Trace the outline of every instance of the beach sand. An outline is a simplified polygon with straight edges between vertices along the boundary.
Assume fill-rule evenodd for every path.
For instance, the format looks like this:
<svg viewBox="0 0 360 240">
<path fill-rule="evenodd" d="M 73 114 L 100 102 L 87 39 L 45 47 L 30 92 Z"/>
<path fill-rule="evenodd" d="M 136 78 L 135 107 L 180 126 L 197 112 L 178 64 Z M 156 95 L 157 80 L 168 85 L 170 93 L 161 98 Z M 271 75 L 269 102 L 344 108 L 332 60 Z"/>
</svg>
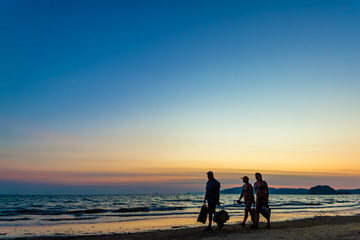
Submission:
<svg viewBox="0 0 360 240">
<path fill-rule="evenodd" d="M 217 229 L 215 225 L 213 230 L 208 232 L 202 231 L 206 225 L 199 227 L 187 227 L 179 229 L 163 230 L 158 230 L 134 233 L 111 234 L 103 232 L 103 235 L 83 236 L 42 237 L 32 237 L 26 239 L 39 240 L 43 240 L 47 239 L 56 240 L 72 239 L 85 240 L 114 240 L 118 239 L 127 240 L 134 239 L 138 240 L 161 239 L 174 239 L 178 240 L 183 239 L 203 239 L 216 240 L 225 239 L 229 240 L 236 239 L 319 239 L 360 239 L 360 215 L 355 216 L 331 216 L 317 217 L 297 220 L 272 223 L 271 229 L 265 229 L 265 223 L 261 223 L 259 229 L 253 229 L 248 226 L 244 228 L 236 224 L 229 224 L 221 229 Z"/>
</svg>

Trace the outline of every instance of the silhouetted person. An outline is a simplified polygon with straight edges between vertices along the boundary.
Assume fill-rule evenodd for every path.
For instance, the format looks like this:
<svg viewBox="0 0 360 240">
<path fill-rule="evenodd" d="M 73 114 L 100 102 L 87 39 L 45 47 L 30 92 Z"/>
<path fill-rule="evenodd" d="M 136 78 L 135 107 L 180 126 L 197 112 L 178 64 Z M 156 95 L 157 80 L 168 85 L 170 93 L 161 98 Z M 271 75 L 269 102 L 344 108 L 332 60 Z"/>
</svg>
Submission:
<svg viewBox="0 0 360 240">
<path fill-rule="evenodd" d="M 249 182 L 249 178 L 246 176 L 245 175 L 242 179 L 244 184 L 242 188 L 242 192 L 239 199 L 239 204 L 241 200 L 244 196 L 245 210 L 243 222 L 239 225 L 241 225 L 245 227 L 245 225 L 249 212 L 251 215 L 252 208 L 251 210 L 251 205 L 254 204 L 255 204 L 254 195 L 252 186 Z"/>
<path fill-rule="evenodd" d="M 260 214 L 258 214 L 262 211 L 264 211 L 263 207 L 265 208 L 268 214 L 266 214 L 267 224 L 266 228 L 270 228 L 270 210 L 268 204 L 269 193 L 268 188 L 266 181 L 263 181 L 262 176 L 260 173 L 256 173 L 255 176 L 256 180 L 257 180 L 254 184 L 254 186 L 256 194 L 256 202 L 255 207 L 256 205 L 255 221 L 252 227 L 257 228 L 258 228 L 259 218 Z"/>
<path fill-rule="evenodd" d="M 213 215 L 215 212 L 216 205 L 220 205 L 219 199 L 220 197 L 220 184 L 214 177 L 214 175 L 212 171 L 208 171 L 207 174 L 208 180 L 206 184 L 206 192 L 204 200 L 204 203 L 208 202 L 209 220 L 209 224 L 207 228 L 204 230 L 212 230 L 211 226 L 213 217 Z"/>
</svg>

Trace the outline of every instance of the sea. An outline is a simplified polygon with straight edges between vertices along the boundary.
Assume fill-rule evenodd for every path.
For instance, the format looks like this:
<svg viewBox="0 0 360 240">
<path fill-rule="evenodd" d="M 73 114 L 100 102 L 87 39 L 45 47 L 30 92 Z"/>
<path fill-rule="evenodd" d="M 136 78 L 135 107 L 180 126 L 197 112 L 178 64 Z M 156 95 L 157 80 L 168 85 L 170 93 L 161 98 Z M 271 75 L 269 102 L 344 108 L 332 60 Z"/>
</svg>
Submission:
<svg viewBox="0 0 360 240">
<path fill-rule="evenodd" d="M 204 194 L 165 194 L 141 195 L 137 194 L 135 195 L 58 195 L 49 196 L 43 195 L 0 195 L 0 226 L 30 226 L 68 224 L 91 223 L 122 222 L 164 218 L 181 217 L 188 217 L 196 219 L 197 216 L 203 203 Z M 270 195 L 269 204 L 272 211 L 272 215 L 277 215 L 282 216 L 281 220 L 290 220 L 298 218 L 302 216 L 315 216 L 328 213 L 334 213 L 338 214 L 345 213 L 359 213 L 360 207 L 360 195 L 288 195 L 274 194 Z M 231 218 L 236 218 L 240 220 L 243 215 L 244 205 L 238 205 L 233 201 L 238 199 L 240 195 L 228 194 L 221 195 L 221 205 L 219 209 L 225 209 L 229 214 Z"/>
</svg>

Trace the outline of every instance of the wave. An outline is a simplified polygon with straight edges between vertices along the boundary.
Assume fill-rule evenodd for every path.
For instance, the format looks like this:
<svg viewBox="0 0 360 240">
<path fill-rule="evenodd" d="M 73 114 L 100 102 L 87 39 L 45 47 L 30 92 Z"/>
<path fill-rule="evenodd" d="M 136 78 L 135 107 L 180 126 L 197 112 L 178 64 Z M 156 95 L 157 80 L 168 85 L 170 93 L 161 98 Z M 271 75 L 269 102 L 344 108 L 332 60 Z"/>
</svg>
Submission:
<svg viewBox="0 0 360 240">
<path fill-rule="evenodd" d="M 324 204 L 321 203 L 313 203 L 309 202 L 311 203 L 299 202 L 291 202 L 287 203 L 273 204 L 270 203 L 269 205 L 272 206 L 319 206 Z"/>
<path fill-rule="evenodd" d="M 18 209 L 11 211 L 13 210 L 0 211 L 0 216 L 11 216 L 28 215 L 58 215 L 63 214 L 62 212 L 58 211 L 45 210 L 37 209 Z"/>
<path fill-rule="evenodd" d="M 198 202 L 198 200 L 190 199 L 165 199 L 161 201 L 165 202 Z"/>
<path fill-rule="evenodd" d="M 113 210 L 112 212 L 126 213 L 127 212 L 147 212 L 151 210 L 147 207 L 130 207 L 128 208 L 121 208 L 117 210 Z"/>
<path fill-rule="evenodd" d="M 49 219 L 42 219 L 42 220 L 54 222 L 65 221 L 74 221 L 87 220 L 91 220 L 99 218 L 97 217 L 79 217 L 75 218 L 65 218 Z"/>
<path fill-rule="evenodd" d="M 182 210 L 186 208 L 186 207 L 177 206 L 175 207 L 169 207 L 163 206 L 165 207 L 159 207 L 151 208 L 151 211 L 171 211 Z"/>
<path fill-rule="evenodd" d="M 65 214 L 73 214 L 77 215 L 88 214 L 94 214 L 108 212 L 108 210 L 102 209 L 86 209 L 84 210 L 74 210 L 65 212 Z"/>
<path fill-rule="evenodd" d="M 306 210 L 310 210 L 312 211 L 318 209 L 318 210 L 325 209 L 342 209 L 352 207 L 356 207 L 359 205 L 355 204 L 351 204 L 347 205 L 325 205 L 317 206 L 319 205 L 312 206 L 310 205 L 302 207 L 303 206 L 283 206 L 279 205 L 275 206 L 270 205 L 270 208 L 274 209 L 278 209 L 289 210 L 293 209 L 302 210 L 300 209 Z"/>
<path fill-rule="evenodd" d="M 31 218 L 24 217 L 22 218 L 0 218 L 0 222 L 7 222 L 11 221 L 9 222 L 16 221 L 24 221 L 31 220 Z"/>
<path fill-rule="evenodd" d="M 175 216 L 184 215 L 196 215 L 200 212 L 162 212 L 152 213 L 150 212 L 146 213 L 142 213 L 138 212 L 140 213 L 128 214 L 123 214 L 119 215 L 115 214 L 104 215 L 107 217 L 143 217 L 149 217 L 160 216 L 164 216 L 177 215 Z"/>
<path fill-rule="evenodd" d="M 334 202 L 339 203 L 343 203 L 352 202 L 350 201 L 342 200 L 338 200 Z"/>
<path fill-rule="evenodd" d="M 99 208 L 89 209 L 83 209 L 66 211 L 60 210 L 53 210 L 31 209 L 19 209 L 11 211 L 11 210 L 4 211 L 0 211 L 0 216 L 5 217 L 28 215 L 50 215 L 48 216 L 55 215 L 85 215 L 100 214 L 109 212 L 118 213 L 123 213 L 142 212 L 146 212 L 169 211 L 173 211 L 182 210 L 186 208 L 178 206 L 173 207 L 162 206 L 158 207 L 131 207 L 115 209 L 103 209 Z"/>
<path fill-rule="evenodd" d="M 37 209 L 19 209 L 13 212 L 16 212 L 14 213 L 22 214 L 37 215 L 45 211 Z"/>
<path fill-rule="evenodd" d="M 42 207 L 44 206 L 42 205 L 34 204 L 36 205 L 30 205 L 29 207 L 37 208 Z"/>
<path fill-rule="evenodd" d="M 162 207 L 151 207 L 153 208 L 145 207 L 141 207 L 125 208 L 121 208 L 117 210 L 113 210 L 112 212 L 124 213 L 133 212 L 145 212 L 162 211 L 171 211 L 182 210 L 186 208 L 187 207 L 182 207 L 178 206 L 174 207 L 160 206 Z"/>
</svg>

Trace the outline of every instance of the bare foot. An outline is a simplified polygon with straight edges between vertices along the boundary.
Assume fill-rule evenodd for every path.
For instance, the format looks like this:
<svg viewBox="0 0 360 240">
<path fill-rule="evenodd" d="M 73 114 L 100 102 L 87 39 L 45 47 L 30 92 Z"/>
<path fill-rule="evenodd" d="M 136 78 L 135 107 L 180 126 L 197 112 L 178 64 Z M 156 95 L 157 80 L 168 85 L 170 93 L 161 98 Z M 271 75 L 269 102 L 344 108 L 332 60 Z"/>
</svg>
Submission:
<svg viewBox="0 0 360 240">
<path fill-rule="evenodd" d="M 252 225 L 250 226 L 254 229 L 258 229 L 258 225 Z"/>
<path fill-rule="evenodd" d="M 212 229 L 211 225 L 210 227 L 209 225 L 208 227 L 203 230 L 206 231 L 211 231 Z"/>
</svg>

